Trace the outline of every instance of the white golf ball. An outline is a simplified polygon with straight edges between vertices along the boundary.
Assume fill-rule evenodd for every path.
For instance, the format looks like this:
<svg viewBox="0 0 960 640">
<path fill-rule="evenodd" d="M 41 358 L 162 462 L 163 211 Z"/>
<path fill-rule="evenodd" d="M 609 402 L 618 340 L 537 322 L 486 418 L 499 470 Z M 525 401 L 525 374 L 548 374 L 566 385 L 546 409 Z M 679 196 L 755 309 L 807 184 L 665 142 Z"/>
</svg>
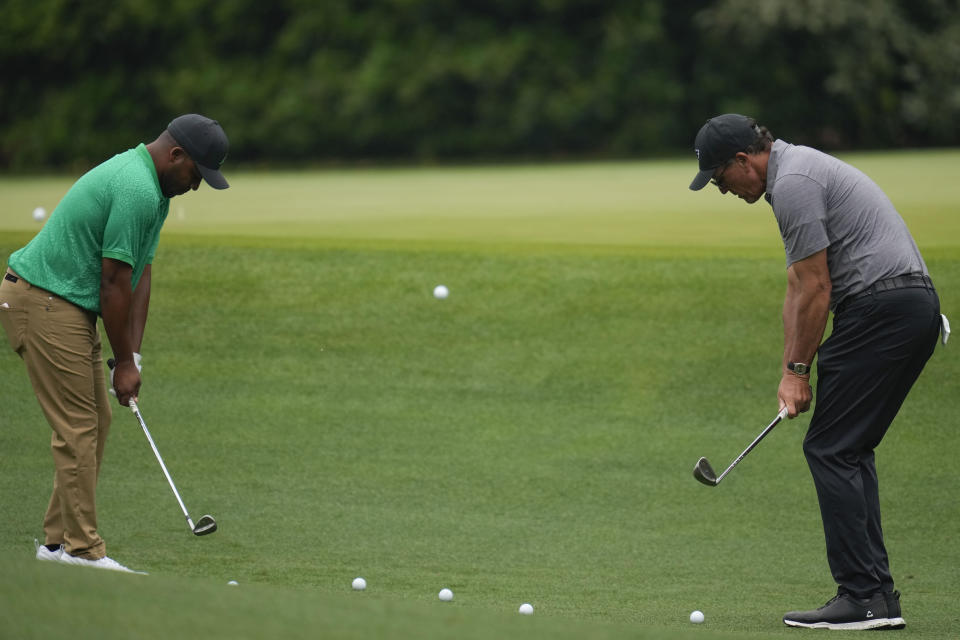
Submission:
<svg viewBox="0 0 960 640">
<path fill-rule="evenodd" d="M 44 207 L 36 207 L 33 211 L 32 216 L 35 221 L 39 221 L 43 220 L 46 216 L 46 211 Z"/>
<path fill-rule="evenodd" d="M 238 582 L 234 580 L 230 580 L 227 584 L 233 586 L 238 586 Z"/>
<path fill-rule="evenodd" d="M 358 577 L 353 580 L 352 585 L 352 589 L 360 591 L 365 590 L 367 585 L 365 579 L 361 577 Z"/>
<path fill-rule="evenodd" d="M 694 610 L 690 615 L 690 622 L 697 624 L 704 623 L 704 613 L 698 610 Z"/>
<path fill-rule="evenodd" d="M 453 600 L 454 596 L 453 592 L 449 588 L 444 588 L 439 592 L 438 596 L 440 600 L 445 602 Z"/>
<path fill-rule="evenodd" d="M 525 615 L 533 615 L 534 609 L 532 605 L 528 603 L 523 603 L 519 608 L 519 613 Z"/>
<path fill-rule="evenodd" d="M 445 299 L 449 296 L 449 291 L 447 287 L 443 285 L 437 285 L 434 289 L 433 294 L 435 298 L 440 299 Z"/>
</svg>

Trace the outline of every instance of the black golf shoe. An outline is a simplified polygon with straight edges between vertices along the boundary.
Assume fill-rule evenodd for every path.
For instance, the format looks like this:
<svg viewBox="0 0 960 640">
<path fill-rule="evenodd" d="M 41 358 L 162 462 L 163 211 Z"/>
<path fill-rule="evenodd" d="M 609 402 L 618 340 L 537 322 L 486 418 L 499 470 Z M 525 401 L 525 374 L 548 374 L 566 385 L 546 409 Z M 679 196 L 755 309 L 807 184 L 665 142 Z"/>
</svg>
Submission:
<svg viewBox="0 0 960 640">
<path fill-rule="evenodd" d="M 859 599 L 846 592 L 838 595 L 816 610 L 787 613 L 783 618 L 784 623 L 789 626 L 809 628 L 821 628 L 839 630 L 859 630 L 901 628 L 895 624 L 903 625 L 902 618 L 890 619 L 887 606 L 888 597 L 884 594 L 878 592 L 869 598 Z"/>
<path fill-rule="evenodd" d="M 900 604 L 900 591 L 884 592 L 887 609 L 887 616 L 890 622 L 889 629 L 901 629 L 906 626 L 904 618 L 902 616 Z"/>
</svg>

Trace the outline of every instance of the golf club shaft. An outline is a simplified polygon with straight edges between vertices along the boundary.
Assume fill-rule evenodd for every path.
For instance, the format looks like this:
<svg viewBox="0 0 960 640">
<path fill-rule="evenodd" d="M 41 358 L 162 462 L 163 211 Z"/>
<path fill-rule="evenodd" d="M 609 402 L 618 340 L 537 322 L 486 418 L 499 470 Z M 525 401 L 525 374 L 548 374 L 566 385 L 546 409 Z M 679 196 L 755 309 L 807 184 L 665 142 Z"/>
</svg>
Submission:
<svg viewBox="0 0 960 640">
<path fill-rule="evenodd" d="M 194 525 L 181 498 L 158 450 L 154 442 L 135 401 L 131 398 L 129 401 L 129 406 L 131 410 L 136 417 L 156 457 L 167 480 L 177 500 L 191 530 L 194 530 Z"/>
<path fill-rule="evenodd" d="M 777 416 L 754 440 L 729 466 L 717 479 L 717 484 L 754 448 L 780 421 L 786 417 L 787 413 L 787 408 L 783 407 Z"/>
</svg>

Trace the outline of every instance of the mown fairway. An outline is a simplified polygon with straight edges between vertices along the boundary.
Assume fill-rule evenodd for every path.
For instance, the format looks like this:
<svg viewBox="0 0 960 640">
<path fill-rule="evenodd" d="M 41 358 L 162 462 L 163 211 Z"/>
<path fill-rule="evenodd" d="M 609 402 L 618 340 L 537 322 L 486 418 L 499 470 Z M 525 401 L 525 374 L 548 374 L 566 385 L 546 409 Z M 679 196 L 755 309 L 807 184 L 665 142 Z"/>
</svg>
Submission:
<svg viewBox="0 0 960 640">
<path fill-rule="evenodd" d="M 782 425 L 716 490 L 698 485 L 689 473 L 700 454 L 725 467 L 776 413 L 784 271 L 779 235 L 769 207 L 686 190 L 695 163 L 686 161 L 490 168 L 414 169 L 229 174 L 229 191 L 202 190 L 174 200 L 156 261 L 140 408 L 192 515 L 214 514 L 222 529 L 206 539 L 191 536 L 145 439 L 127 409 L 116 408 L 99 493 L 101 527 L 111 556 L 151 577 L 127 576 L 39 565 L 32 557 L 52 479 L 47 428 L 17 356 L 0 349 L 0 552 L 0 638 L 307 637 L 751 638 L 802 635 L 779 622 L 787 609 L 818 606 L 833 594 L 813 487 L 799 447 L 808 417 Z M 938 349 L 878 453 L 887 540 L 909 627 L 897 637 L 952 638 L 960 623 L 954 604 L 960 593 L 955 417 L 960 411 L 958 344 Z M 960 186 L 953 176 L 960 152 L 850 156 L 890 193 L 923 250 L 947 314 L 960 324 Z M 0 178 L 0 260 L 26 242 L 39 227 L 29 214 L 39 204 L 51 211 L 73 178 Z M 440 282 L 451 288 L 449 300 L 437 301 L 430 292 Z M 686 620 L 693 608 L 705 611 L 706 624 L 695 627 Z M 535 605 L 532 619 L 515 614 L 522 601 Z M 349 590 L 355 576 L 368 579 L 366 593 Z M 436 600 L 442 586 L 455 592 L 452 604 Z"/>
</svg>

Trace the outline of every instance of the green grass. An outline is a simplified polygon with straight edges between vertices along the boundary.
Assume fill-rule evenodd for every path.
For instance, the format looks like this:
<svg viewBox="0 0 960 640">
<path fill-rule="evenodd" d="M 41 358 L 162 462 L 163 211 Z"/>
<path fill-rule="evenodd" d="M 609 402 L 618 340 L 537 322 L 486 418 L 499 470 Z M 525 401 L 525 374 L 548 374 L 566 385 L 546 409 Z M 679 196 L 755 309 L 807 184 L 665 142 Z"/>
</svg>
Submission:
<svg viewBox="0 0 960 640">
<path fill-rule="evenodd" d="M 782 425 L 716 490 L 697 485 L 689 471 L 700 454 L 725 465 L 773 418 L 781 344 L 780 311 L 784 282 L 782 250 L 770 208 L 687 191 L 692 162 L 234 175 L 228 192 L 201 191 L 174 200 L 156 264 L 140 407 L 192 514 L 214 513 L 222 529 L 208 538 L 191 537 L 142 434 L 126 409 L 116 409 L 99 494 L 101 526 L 111 556 L 152 576 L 105 575 L 36 563 L 30 558 L 49 490 L 48 431 L 16 355 L 0 350 L 0 547 L 10 562 L 1 586 L 0 626 L 12 637 L 212 637 L 440 637 L 753 638 L 795 635 L 778 621 L 785 610 L 822 604 L 832 591 L 813 488 L 799 447 L 808 417 Z M 952 494 L 958 365 L 952 349 L 939 347 L 878 453 L 887 540 L 911 638 L 955 638 L 960 616 L 951 612 L 960 587 L 955 536 L 960 514 Z M 960 153 L 868 154 L 850 158 L 891 192 L 924 252 L 949 315 L 960 283 L 956 183 L 949 174 Z M 40 203 L 52 210 L 69 179 L 0 180 L 0 260 L 32 236 L 30 211 Z M 452 291 L 449 300 L 436 301 L 429 292 L 441 281 Z M 697 607 L 707 614 L 704 626 L 691 626 L 686 616 Z M 360 574 L 370 583 L 365 593 L 351 593 L 350 581 Z M 457 594 L 453 604 L 436 601 L 444 585 Z M 533 618 L 515 615 L 522 601 L 535 604 Z M 89 620 L 76 621 L 91 599 L 99 603 Z"/>
<path fill-rule="evenodd" d="M 524 250 L 531 245 L 599 246 L 631 248 L 639 246 L 676 249 L 731 247 L 747 247 L 777 256 L 779 238 L 769 207 L 759 204 L 749 208 L 732 196 L 720 197 L 714 191 L 692 192 L 687 189 L 695 164 L 690 160 L 681 161 L 579 164 L 544 166 L 401 169 L 274 173 L 228 172 L 234 188 L 220 193 L 208 188 L 173 200 L 165 230 L 168 235 L 210 236 L 245 235 L 269 243 L 276 239 L 339 241 L 346 245 L 416 241 L 432 245 L 517 245 Z M 872 176 L 897 204 L 920 243 L 926 247 L 952 246 L 960 235 L 960 221 L 951 211 L 960 197 L 960 186 L 950 172 L 960 158 L 959 151 L 928 151 L 909 154 L 862 154 L 843 157 Z M 52 210 L 73 181 L 74 176 L 55 179 L 0 178 L 3 208 L 0 212 L 0 230 L 32 231 L 39 227 L 29 215 L 37 205 Z"/>
</svg>

